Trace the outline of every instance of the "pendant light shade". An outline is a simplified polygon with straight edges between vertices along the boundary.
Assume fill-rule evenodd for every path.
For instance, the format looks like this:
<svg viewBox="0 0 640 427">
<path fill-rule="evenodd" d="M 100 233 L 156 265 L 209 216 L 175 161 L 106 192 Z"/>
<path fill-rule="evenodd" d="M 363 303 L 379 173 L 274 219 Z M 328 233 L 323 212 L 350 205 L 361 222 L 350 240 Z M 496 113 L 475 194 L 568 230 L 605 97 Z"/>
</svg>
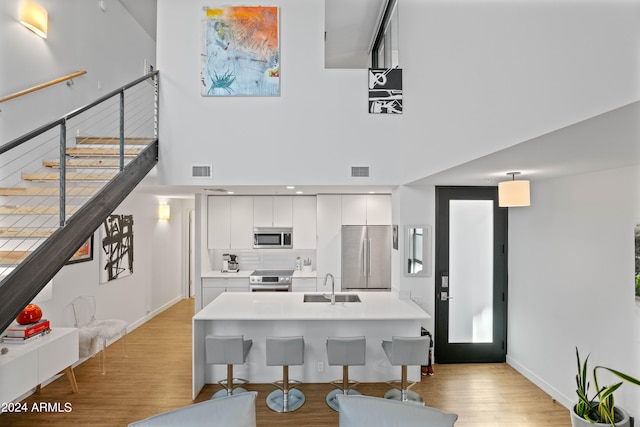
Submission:
<svg viewBox="0 0 640 427">
<path fill-rule="evenodd" d="M 48 13 L 46 9 L 40 5 L 32 1 L 26 1 L 21 4 L 19 19 L 20 23 L 41 37 L 45 39 L 47 38 L 48 26 Z"/>
<path fill-rule="evenodd" d="M 512 175 L 512 180 L 498 183 L 498 198 L 500 207 L 513 207 L 530 206 L 530 184 L 528 180 L 515 180 L 515 176 L 520 174 L 520 172 L 511 172 L 506 175 Z"/>
</svg>

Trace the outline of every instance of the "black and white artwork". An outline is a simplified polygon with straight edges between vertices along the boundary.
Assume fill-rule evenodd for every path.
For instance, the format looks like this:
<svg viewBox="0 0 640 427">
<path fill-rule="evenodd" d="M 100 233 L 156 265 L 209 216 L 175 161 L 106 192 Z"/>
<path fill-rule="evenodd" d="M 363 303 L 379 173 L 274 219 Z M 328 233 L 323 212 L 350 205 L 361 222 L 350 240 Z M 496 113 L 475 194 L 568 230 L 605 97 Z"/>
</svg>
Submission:
<svg viewBox="0 0 640 427">
<path fill-rule="evenodd" d="M 395 68 L 389 69 L 369 69 L 369 113 L 380 114 L 402 114 L 403 108 L 402 75 L 402 69 Z"/>
<path fill-rule="evenodd" d="M 133 272 L 133 259 L 134 255 L 133 234 L 133 215 L 125 215 L 111 214 L 103 223 L 101 230 L 101 265 L 102 269 L 100 282 L 104 283 L 131 275 Z"/>
</svg>

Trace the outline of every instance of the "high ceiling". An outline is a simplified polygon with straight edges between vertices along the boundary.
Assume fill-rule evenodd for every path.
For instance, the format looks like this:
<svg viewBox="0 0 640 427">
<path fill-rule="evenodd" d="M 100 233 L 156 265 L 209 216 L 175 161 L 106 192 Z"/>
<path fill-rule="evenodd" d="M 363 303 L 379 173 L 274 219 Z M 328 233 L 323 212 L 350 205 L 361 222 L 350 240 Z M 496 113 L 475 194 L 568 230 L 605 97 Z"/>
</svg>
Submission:
<svg viewBox="0 0 640 427">
<path fill-rule="evenodd" d="M 325 0 L 325 67 L 330 68 L 369 68 L 369 52 L 380 17 L 388 0 Z M 157 0 L 119 0 L 129 12 L 152 38 L 156 40 L 156 30 Z"/>
</svg>

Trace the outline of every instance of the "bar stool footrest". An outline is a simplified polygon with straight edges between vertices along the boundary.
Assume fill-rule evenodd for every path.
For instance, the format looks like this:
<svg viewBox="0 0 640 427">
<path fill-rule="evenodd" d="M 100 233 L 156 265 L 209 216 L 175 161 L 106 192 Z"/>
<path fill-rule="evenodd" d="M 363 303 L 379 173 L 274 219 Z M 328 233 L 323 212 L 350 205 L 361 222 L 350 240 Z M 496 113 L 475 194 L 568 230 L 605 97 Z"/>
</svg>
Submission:
<svg viewBox="0 0 640 427">
<path fill-rule="evenodd" d="M 224 388 L 214 393 L 211 399 L 216 399 L 222 397 L 224 397 L 230 395 L 236 395 L 247 392 L 247 390 L 241 387 L 236 387 L 232 389 L 230 393 L 229 392 L 226 388 Z"/>
<path fill-rule="evenodd" d="M 288 389 L 291 390 L 295 389 L 295 388 L 301 384 L 302 384 L 302 381 L 294 380 L 289 379 L 288 384 Z M 284 381 L 280 380 L 278 381 L 270 383 L 281 390 L 284 390 Z"/>
</svg>

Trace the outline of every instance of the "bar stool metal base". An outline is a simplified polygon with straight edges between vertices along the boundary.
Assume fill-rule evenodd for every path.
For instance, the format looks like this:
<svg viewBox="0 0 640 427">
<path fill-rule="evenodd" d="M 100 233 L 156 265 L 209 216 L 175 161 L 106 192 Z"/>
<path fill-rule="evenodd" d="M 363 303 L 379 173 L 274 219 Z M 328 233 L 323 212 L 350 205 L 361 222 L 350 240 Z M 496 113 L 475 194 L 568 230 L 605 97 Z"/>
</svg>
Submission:
<svg viewBox="0 0 640 427">
<path fill-rule="evenodd" d="M 211 399 L 214 399 L 230 395 L 235 395 L 248 392 L 247 391 L 247 390 L 241 387 L 236 387 L 229 393 L 227 389 L 224 388 L 214 393 Z"/>
<path fill-rule="evenodd" d="M 350 389 L 346 391 L 346 392 L 340 389 L 335 389 L 328 393 L 326 397 L 326 402 L 329 407 L 335 411 L 339 411 L 338 402 L 336 398 L 337 395 L 361 395 L 361 393 L 356 390 Z"/>
<path fill-rule="evenodd" d="M 296 389 L 290 389 L 287 393 L 287 399 L 285 399 L 285 393 L 281 390 L 275 390 L 268 395 L 266 401 L 267 406 L 273 411 L 281 413 L 291 412 L 300 408 L 305 403 L 305 397 L 303 393 Z"/>
<path fill-rule="evenodd" d="M 424 401 L 419 394 L 413 391 L 409 390 L 405 390 L 406 395 L 403 397 L 403 391 L 399 389 L 391 389 L 385 393 L 384 397 L 385 399 L 396 400 L 405 402 L 409 402 L 416 403 L 424 405 Z"/>
</svg>

